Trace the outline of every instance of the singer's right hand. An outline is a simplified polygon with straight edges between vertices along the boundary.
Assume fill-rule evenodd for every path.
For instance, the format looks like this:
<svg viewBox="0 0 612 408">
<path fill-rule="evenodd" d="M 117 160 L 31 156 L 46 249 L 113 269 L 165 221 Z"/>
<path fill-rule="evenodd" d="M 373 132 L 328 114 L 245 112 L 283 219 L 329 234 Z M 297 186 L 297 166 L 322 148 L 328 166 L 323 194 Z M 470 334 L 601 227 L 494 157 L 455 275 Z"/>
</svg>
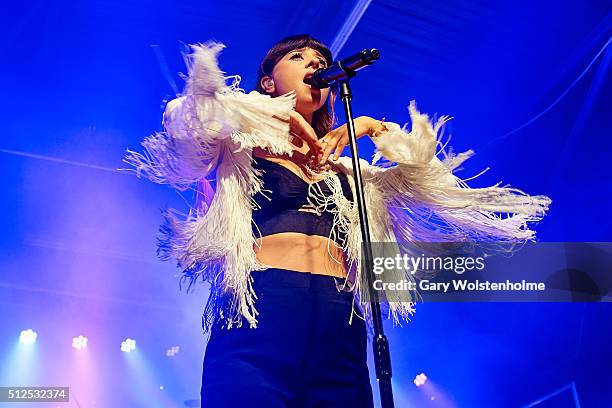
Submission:
<svg viewBox="0 0 612 408">
<path fill-rule="evenodd" d="M 296 111 L 292 110 L 289 115 L 289 120 L 280 119 L 289 123 L 291 133 L 306 142 L 310 148 L 309 155 L 315 155 L 316 163 L 320 160 L 323 154 L 323 147 L 318 143 L 318 138 L 315 131 L 309 123 L 305 120 L 301 114 Z"/>
<path fill-rule="evenodd" d="M 324 143 L 324 151 L 321 159 L 320 164 L 325 164 L 333 151 L 332 161 L 336 162 L 341 155 L 345 147 L 350 145 L 350 143 L 347 124 L 345 124 L 335 129 L 334 129 L 321 138 L 321 142 Z M 376 127 L 376 120 L 370 117 L 365 116 L 361 116 L 354 119 L 356 138 L 359 138 L 367 134 L 370 135 Z"/>
</svg>

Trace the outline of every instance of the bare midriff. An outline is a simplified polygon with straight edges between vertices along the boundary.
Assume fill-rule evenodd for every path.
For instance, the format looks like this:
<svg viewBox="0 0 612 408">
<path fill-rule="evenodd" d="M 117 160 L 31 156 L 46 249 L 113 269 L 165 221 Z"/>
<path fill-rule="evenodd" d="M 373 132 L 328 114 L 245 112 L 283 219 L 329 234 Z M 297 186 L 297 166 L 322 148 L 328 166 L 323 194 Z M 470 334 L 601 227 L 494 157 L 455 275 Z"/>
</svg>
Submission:
<svg viewBox="0 0 612 408">
<path fill-rule="evenodd" d="M 326 275 L 344 278 L 347 276 L 347 268 L 346 255 L 338 244 L 326 237 L 295 232 L 283 232 L 265 236 L 257 240 L 254 249 L 259 262 L 270 267 L 309 273 Z M 264 158 L 282 165 L 301 177 L 305 182 L 312 183 L 318 181 L 317 179 L 307 179 L 299 165 L 287 158 L 272 156 L 257 148 L 253 150 L 253 156 Z"/>
<path fill-rule="evenodd" d="M 261 247 L 254 246 L 255 251 L 258 261 L 270 267 L 316 274 L 328 275 L 342 278 L 346 277 L 346 261 L 344 252 L 326 237 L 293 232 L 284 232 L 265 236 L 256 241 Z"/>
</svg>

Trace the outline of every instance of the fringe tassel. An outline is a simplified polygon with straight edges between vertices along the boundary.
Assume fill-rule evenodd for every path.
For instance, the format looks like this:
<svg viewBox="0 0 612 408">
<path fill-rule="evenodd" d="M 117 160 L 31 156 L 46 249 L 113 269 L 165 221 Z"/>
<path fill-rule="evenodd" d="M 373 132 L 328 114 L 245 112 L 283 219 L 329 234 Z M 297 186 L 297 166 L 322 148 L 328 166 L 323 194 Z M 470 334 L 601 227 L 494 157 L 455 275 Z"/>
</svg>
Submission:
<svg viewBox="0 0 612 408">
<path fill-rule="evenodd" d="M 159 184 L 168 184 L 180 190 L 185 190 L 215 169 L 222 157 L 221 153 L 223 143 L 231 146 L 232 152 L 257 146 L 268 148 L 274 154 L 292 153 L 288 120 L 296 102 L 294 92 L 275 98 L 253 91 L 247 94 L 239 86 L 240 76 L 224 76 L 217 63 L 218 54 L 225 46 L 214 41 L 204 44 L 191 45 L 193 53 L 184 56 L 188 70 L 184 95 L 169 102 L 164 113 L 163 123 L 165 131 L 146 137 L 142 143 L 146 152 L 140 153 L 128 150 L 124 162 L 134 167 L 137 176 L 144 176 Z M 227 79 L 234 79 L 230 85 L 225 84 Z"/>
<path fill-rule="evenodd" d="M 366 321 L 369 341 L 373 338 L 373 327 L 370 303 L 363 301 L 361 265 L 361 231 L 357 204 L 348 200 L 344 195 L 339 178 L 330 172 L 323 180 L 333 194 L 325 196 L 319 186 L 315 184 L 309 186 L 308 202 L 314 206 L 318 213 L 325 211 L 331 212 L 334 216 L 333 225 L 329 236 L 328 245 L 339 245 L 347 255 L 348 267 L 348 273 L 342 284 L 337 284 L 337 290 L 349 290 L 353 292 L 353 304 L 349 324 L 352 324 L 353 315 Z M 388 210 L 382 196 L 374 184 L 364 184 L 370 227 L 370 231 L 373 242 L 386 242 L 385 250 L 392 251 L 387 255 L 394 256 L 399 249 L 397 245 L 393 245 L 395 238 L 391 225 Z M 401 299 L 393 293 L 385 293 L 387 303 L 381 303 L 381 310 L 399 324 L 399 316 L 409 316 L 415 312 L 413 300 L 417 293 L 404 293 Z M 341 157 L 336 164 L 346 174 L 354 196 L 355 190 L 351 159 L 347 157 Z M 406 278 L 414 281 L 414 277 L 410 275 L 406 277 L 398 272 L 390 272 L 385 276 L 389 279 L 397 280 Z M 369 165 L 365 160 L 360 159 L 362 168 Z M 338 239 L 343 235 L 345 239 Z"/>
<path fill-rule="evenodd" d="M 177 211 L 171 209 L 165 212 L 158 240 L 158 256 L 165 260 L 174 259 L 182 270 L 180 284 L 190 290 L 199 279 L 211 282 L 211 292 L 203 318 L 203 328 L 207 332 L 218 315 L 223 317 L 228 328 L 241 326 L 243 316 L 252 327 L 256 327 L 255 293 L 252 288 L 250 271 L 267 269 L 257 261 L 253 247 L 256 242 L 251 229 L 252 209 L 255 203 L 251 197 L 261 190 L 261 181 L 252 167 L 252 148 L 256 146 L 267 148 L 274 154 L 292 154 L 288 118 L 295 105 L 295 92 L 275 98 L 255 92 L 246 94 L 239 86 L 240 76 L 224 76 L 217 63 L 218 54 L 226 46 L 213 41 L 191 46 L 193 53 L 184 56 L 188 70 L 184 94 L 169 102 L 164 113 L 163 123 L 165 131 L 146 137 L 142 143 L 145 151 L 141 153 L 128 150 L 124 161 L 132 166 L 138 176 L 144 176 L 156 183 L 167 184 L 182 191 L 197 185 L 199 190 L 208 185 L 204 177 L 216 171 L 216 192 L 211 201 L 204 190 L 200 191 L 194 208 L 181 220 Z M 226 84 L 227 79 L 232 79 L 231 85 Z"/>
<path fill-rule="evenodd" d="M 518 189 L 496 185 L 485 188 L 470 188 L 466 181 L 454 176 L 453 171 L 473 154 L 472 150 L 456 155 L 447 154 L 437 135 L 450 118 L 442 115 L 434 125 L 430 122 L 427 116 L 418 112 L 414 100 L 408 106 L 413 129 L 409 132 L 392 122 L 385 122 L 389 130 L 374 139 L 376 151 L 371 164 L 360 158 L 360 165 L 364 179 L 365 196 L 373 242 L 406 243 L 418 246 L 418 242 L 449 242 L 484 241 L 520 243 L 535 240 L 535 232 L 527 224 L 539 221 L 547 212 L 551 199 L 542 195 L 530 196 Z M 355 300 L 362 298 L 361 278 L 361 235 L 357 208 L 352 208 L 344 214 L 350 222 L 348 253 L 357 275 L 355 291 Z M 388 317 L 398 326 L 403 320 L 407 322 L 415 312 L 415 306 L 419 296 L 418 292 L 408 294 L 410 300 L 395 298 L 393 292 L 383 294 L 388 302 Z M 354 191 L 352 163 L 349 157 L 341 157 L 338 163 L 347 175 Z M 397 281 L 403 279 L 414 281 L 414 274 L 396 271 L 388 278 Z M 372 335 L 370 303 L 360 305 Z M 397 164 L 392 167 L 374 165 L 382 158 Z M 436 149 L 439 145 L 443 160 L 436 158 Z M 392 249 L 388 243 L 385 248 Z"/>
<path fill-rule="evenodd" d="M 443 147 L 439 150 L 444 160 L 438 159 L 435 154 L 436 146 L 442 145 L 437 134 L 449 117 L 443 116 L 433 125 L 425 114 L 419 113 L 413 100 L 409 107 L 412 129 L 409 133 L 395 123 L 387 123 L 390 130 L 373 139 L 377 149 L 373 163 L 381 156 L 398 164 L 394 167 L 384 169 L 370 165 L 371 182 L 375 183 L 383 194 L 391 209 L 392 221 L 399 236 L 407 241 L 470 241 L 523 242 L 535 240 L 535 231 L 531 230 L 528 224 L 540 221 L 546 213 L 551 202 L 549 197 L 542 195 L 531 196 L 518 189 L 496 185 L 484 188 L 470 188 L 466 182 L 453 174 L 454 170 L 474 154 L 472 150 L 456 155 L 448 154 Z"/>
</svg>

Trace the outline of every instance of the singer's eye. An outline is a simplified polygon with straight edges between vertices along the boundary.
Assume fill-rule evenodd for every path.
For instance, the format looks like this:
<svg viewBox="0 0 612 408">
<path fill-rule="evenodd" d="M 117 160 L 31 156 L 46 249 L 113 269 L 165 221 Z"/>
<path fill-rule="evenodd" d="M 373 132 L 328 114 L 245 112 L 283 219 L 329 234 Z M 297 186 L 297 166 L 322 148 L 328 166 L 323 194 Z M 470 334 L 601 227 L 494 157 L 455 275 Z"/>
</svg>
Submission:
<svg viewBox="0 0 612 408">
<path fill-rule="evenodd" d="M 324 59 L 319 59 L 319 66 L 322 68 L 326 68 L 327 66 L 326 60 Z M 303 58 L 302 57 L 302 53 L 299 53 L 299 52 L 290 56 L 290 59 L 296 59 L 295 57 Z"/>
</svg>

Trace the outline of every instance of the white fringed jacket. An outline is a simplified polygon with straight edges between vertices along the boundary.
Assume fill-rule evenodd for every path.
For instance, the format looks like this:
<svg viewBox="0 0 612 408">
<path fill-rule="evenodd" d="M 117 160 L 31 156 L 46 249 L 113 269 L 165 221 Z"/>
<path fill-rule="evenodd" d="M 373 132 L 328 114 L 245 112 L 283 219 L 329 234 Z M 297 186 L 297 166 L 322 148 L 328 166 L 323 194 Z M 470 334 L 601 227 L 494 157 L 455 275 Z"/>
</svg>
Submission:
<svg viewBox="0 0 612 408">
<path fill-rule="evenodd" d="M 262 189 L 261 172 L 252 168 L 252 148 L 263 147 L 275 154 L 293 154 L 289 125 L 277 118 L 287 118 L 296 101 L 293 93 L 274 98 L 254 91 L 247 94 L 239 86 L 240 77 L 224 77 L 217 64 L 217 58 L 224 45 L 216 42 L 192 45 L 193 53 L 185 56 L 188 72 L 184 94 L 168 103 L 163 122 L 165 131 L 146 137 L 142 143 L 145 152 L 139 153 L 128 150 L 125 161 L 135 167 L 136 172 L 157 183 L 166 183 L 182 191 L 197 185 L 207 177 L 216 176 L 216 190 L 209 205 L 193 207 L 186 219 L 178 220 L 172 211 L 167 212 L 158 251 L 163 258 L 176 260 L 190 286 L 200 277 L 211 284 L 211 294 L 205 313 L 204 328 L 207 332 L 215 316 L 223 318 L 227 327 L 241 326 L 244 317 L 253 328 L 257 325 L 256 297 L 252 288 L 250 272 L 268 268 L 256 259 L 254 247 L 257 238 L 252 231 L 252 208 L 257 205 L 252 197 Z M 443 116 L 434 124 L 411 103 L 409 109 L 412 126 L 410 132 L 394 123 L 386 122 L 389 130 L 372 139 L 377 147 L 372 164 L 360 158 L 372 242 L 502 241 L 522 242 L 535 240 L 535 232 L 529 228 L 528 222 L 538 222 L 545 214 L 551 201 L 547 196 L 530 196 L 517 189 L 504 187 L 471 188 L 452 172 L 473 154 L 472 150 L 456 155 L 447 154 L 438 137 L 441 126 L 450 118 Z M 335 203 L 333 233 L 346 232 L 347 238 L 343 246 L 349 262 L 349 278 L 344 282 L 354 294 L 355 302 L 371 326 L 369 303 L 361 303 L 361 236 L 357 206 L 344 197 L 338 177 L 329 173 L 324 180 L 334 195 L 326 198 L 309 191 L 317 207 L 325 209 L 329 201 Z M 414 314 L 414 294 L 409 302 L 391 292 L 385 294 L 388 301 L 388 316 L 396 324 Z M 336 164 L 347 176 L 355 195 L 351 157 L 341 157 Z M 382 167 L 374 164 L 382 157 L 397 165 Z M 412 274 L 407 272 L 395 278 L 414 281 Z M 230 78 L 234 81 L 228 86 L 225 81 Z"/>
</svg>

